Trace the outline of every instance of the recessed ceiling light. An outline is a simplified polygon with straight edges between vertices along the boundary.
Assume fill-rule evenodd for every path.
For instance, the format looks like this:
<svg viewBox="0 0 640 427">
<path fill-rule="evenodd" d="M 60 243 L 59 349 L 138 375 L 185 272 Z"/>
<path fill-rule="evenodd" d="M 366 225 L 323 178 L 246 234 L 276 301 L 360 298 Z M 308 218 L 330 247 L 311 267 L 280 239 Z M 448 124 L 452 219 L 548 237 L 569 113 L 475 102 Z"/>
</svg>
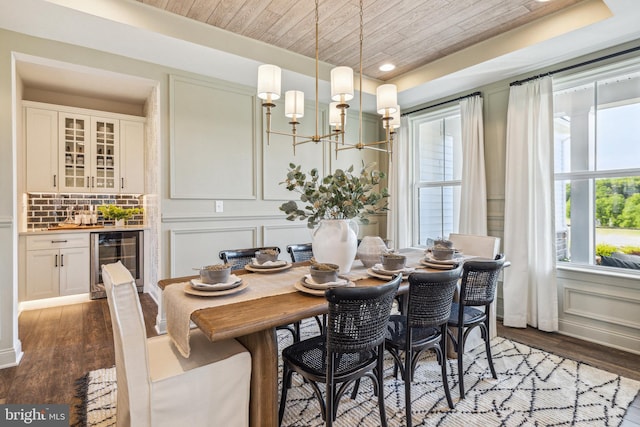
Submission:
<svg viewBox="0 0 640 427">
<path fill-rule="evenodd" d="M 379 68 L 380 71 L 385 71 L 383 72 L 390 71 L 391 71 L 395 69 L 395 65 L 390 63 L 384 63 L 386 64 L 382 64 Z"/>
</svg>

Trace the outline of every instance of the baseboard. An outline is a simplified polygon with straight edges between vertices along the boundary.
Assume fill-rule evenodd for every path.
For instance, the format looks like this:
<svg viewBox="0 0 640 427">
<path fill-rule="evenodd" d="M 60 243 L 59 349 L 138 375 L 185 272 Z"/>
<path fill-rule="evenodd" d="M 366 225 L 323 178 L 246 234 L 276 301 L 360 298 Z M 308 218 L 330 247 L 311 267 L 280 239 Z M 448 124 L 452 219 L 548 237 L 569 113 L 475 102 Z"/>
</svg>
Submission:
<svg viewBox="0 0 640 427">
<path fill-rule="evenodd" d="M 81 303 L 91 301 L 89 292 L 84 294 L 80 294 L 57 297 L 26 301 L 19 302 L 18 307 L 18 314 L 26 310 L 31 310 L 47 308 L 57 306 Z"/>
<path fill-rule="evenodd" d="M 21 348 L 21 342 L 18 340 L 15 348 L 11 348 L 1 351 L 0 352 L 0 369 L 8 368 L 16 366 L 19 364 L 24 354 Z"/>
<path fill-rule="evenodd" d="M 609 347 L 640 355 L 640 337 L 636 334 L 632 335 L 623 333 L 616 331 L 598 328 L 592 325 L 586 325 L 565 319 L 559 319 L 559 329 L 558 333 Z"/>
</svg>

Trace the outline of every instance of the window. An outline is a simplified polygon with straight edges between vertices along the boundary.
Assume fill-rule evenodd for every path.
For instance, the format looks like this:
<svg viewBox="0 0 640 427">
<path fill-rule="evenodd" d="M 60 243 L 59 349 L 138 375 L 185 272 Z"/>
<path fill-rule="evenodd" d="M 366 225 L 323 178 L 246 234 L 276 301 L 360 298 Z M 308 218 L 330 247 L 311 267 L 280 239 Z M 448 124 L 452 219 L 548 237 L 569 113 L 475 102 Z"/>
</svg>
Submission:
<svg viewBox="0 0 640 427">
<path fill-rule="evenodd" d="M 457 232 L 460 212 L 460 195 L 462 172 L 462 157 L 461 124 L 459 106 L 449 108 L 411 118 L 410 125 L 415 152 L 414 191 L 414 245 L 428 245 L 428 240 L 440 237 L 447 237 L 450 233 Z"/>
<path fill-rule="evenodd" d="M 556 223 L 558 260 L 579 264 L 640 270 L 640 65 L 622 64 L 615 68 L 603 69 L 554 81 L 554 112 Z"/>
</svg>

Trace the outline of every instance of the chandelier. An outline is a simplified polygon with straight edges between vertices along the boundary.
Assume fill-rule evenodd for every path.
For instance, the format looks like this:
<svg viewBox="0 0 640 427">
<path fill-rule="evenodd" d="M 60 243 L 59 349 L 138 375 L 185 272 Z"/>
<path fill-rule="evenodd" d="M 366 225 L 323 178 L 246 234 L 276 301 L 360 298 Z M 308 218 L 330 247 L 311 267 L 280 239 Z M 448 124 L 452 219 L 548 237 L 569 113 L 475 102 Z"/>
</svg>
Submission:
<svg viewBox="0 0 640 427">
<path fill-rule="evenodd" d="M 276 107 L 275 101 L 281 98 L 281 68 L 275 65 L 265 64 L 258 67 L 257 95 L 261 99 L 265 112 L 267 144 L 270 144 L 270 134 L 290 136 L 292 140 L 294 156 L 296 146 L 311 142 L 332 144 L 337 155 L 339 151 L 349 149 L 370 149 L 385 152 L 391 156 L 394 137 L 400 125 L 400 111 L 397 101 L 397 90 L 394 84 L 384 84 L 376 88 L 376 109 L 381 118 L 385 134 L 384 140 L 369 142 L 362 142 L 362 104 L 363 22 L 363 0 L 359 4 L 360 31 L 359 44 L 359 116 L 358 142 L 345 142 L 346 111 L 349 107 L 348 101 L 354 98 L 354 86 L 353 69 L 346 66 L 339 66 L 331 69 L 331 102 L 329 108 L 329 118 L 330 132 L 322 135 L 319 130 L 319 33 L 318 0 L 315 0 L 315 135 L 298 135 L 297 128 L 304 113 L 304 92 L 296 90 L 290 90 L 285 93 L 285 116 L 290 119 L 291 131 L 278 131 L 271 128 L 272 109 Z"/>
</svg>

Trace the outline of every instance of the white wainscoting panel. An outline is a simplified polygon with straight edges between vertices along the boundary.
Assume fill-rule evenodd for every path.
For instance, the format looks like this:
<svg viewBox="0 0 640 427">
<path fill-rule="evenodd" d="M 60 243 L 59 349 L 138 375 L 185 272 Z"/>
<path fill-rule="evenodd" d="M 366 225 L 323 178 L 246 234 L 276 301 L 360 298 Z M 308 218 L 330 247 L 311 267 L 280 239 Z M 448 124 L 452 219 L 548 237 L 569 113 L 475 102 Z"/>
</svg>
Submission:
<svg viewBox="0 0 640 427">
<path fill-rule="evenodd" d="M 628 294 L 614 289 L 600 288 L 600 289 L 583 286 L 577 286 L 565 284 L 563 288 L 564 292 L 563 305 L 563 312 L 569 314 L 622 326 L 640 329 L 640 298 Z"/>
<path fill-rule="evenodd" d="M 253 247 L 257 246 L 257 227 L 245 227 L 181 229 L 170 230 L 170 277 L 177 277 L 197 274 L 192 268 L 220 263 L 219 254 L 221 250 Z"/>
<path fill-rule="evenodd" d="M 279 258 L 288 261 L 292 260 L 286 250 L 287 245 L 294 244 L 298 244 L 311 243 L 312 239 L 312 230 L 308 228 L 306 221 L 294 221 L 289 224 L 281 225 L 269 225 L 263 227 L 263 241 L 265 246 L 278 246 L 281 250 L 281 254 Z"/>
<path fill-rule="evenodd" d="M 291 137 L 272 134 L 268 144 L 266 131 L 262 134 L 263 160 L 263 199 L 268 200 L 299 200 L 299 194 L 287 190 L 284 185 L 279 185 L 286 177 L 290 162 L 301 166 L 301 171 L 308 173 L 311 169 L 316 168 L 322 177 L 328 150 L 320 143 L 309 142 L 296 147 L 294 155 Z M 315 126 L 315 104 L 306 102 L 305 107 L 305 115 L 297 126 L 297 135 L 314 135 L 316 131 Z M 272 109 L 271 129 L 290 133 L 289 119 L 284 116 L 284 102 L 276 101 L 277 107 Z M 320 105 L 320 112 L 319 132 L 322 132 L 326 114 L 326 106 Z M 263 111 L 262 116 L 263 123 L 262 129 L 266 130 L 265 115 Z M 297 137 L 298 141 L 304 141 L 303 137 Z"/>
<path fill-rule="evenodd" d="M 256 103 L 254 89 L 223 82 L 204 81 L 171 75 L 170 82 L 170 192 L 172 198 L 211 199 L 255 199 L 257 186 L 256 167 L 257 163 L 256 144 Z"/>
</svg>

